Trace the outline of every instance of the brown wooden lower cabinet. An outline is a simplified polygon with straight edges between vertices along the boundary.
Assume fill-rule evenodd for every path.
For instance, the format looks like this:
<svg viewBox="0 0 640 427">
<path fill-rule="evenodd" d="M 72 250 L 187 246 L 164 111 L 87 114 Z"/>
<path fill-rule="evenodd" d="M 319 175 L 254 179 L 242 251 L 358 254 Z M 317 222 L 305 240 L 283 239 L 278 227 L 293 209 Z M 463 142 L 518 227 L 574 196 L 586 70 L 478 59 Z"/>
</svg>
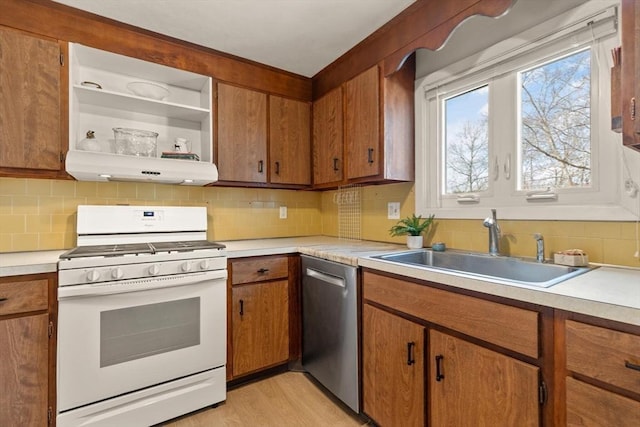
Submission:
<svg viewBox="0 0 640 427">
<path fill-rule="evenodd" d="M 539 347 L 543 328 L 541 314 L 530 307 L 521 307 L 446 290 L 433 283 L 407 279 L 365 270 L 363 274 L 363 390 L 364 412 L 382 427 L 397 426 L 539 426 L 543 421 L 540 399 L 542 373 L 544 364 Z"/>
<path fill-rule="evenodd" d="M 55 321 L 55 305 L 50 302 L 55 294 L 55 275 L 33 275 L 0 278 L 0 425 L 13 426 L 45 426 L 54 421 L 55 345 L 54 325 Z"/>
<path fill-rule="evenodd" d="M 566 424 L 570 426 L 610 426 L 623 427 L 640 425 L 640 328 L 583 316 L 578 319 L 572 314 L 564 314 L 570 318 L 564 320 L 564 342 L 557 343 L 566 353 Z"/>
<path fill-rule="evenodd" d="M 233 376 L 235 377 L 282 363 L 287 362 L 289 358 L 289 322 L 288 281 L 267 282 L 233 287 L 232 319 L 233 325 Z"/>
<path fill-rule="evenodd" d="M 432 426 L 471 426 L 475 425 L 496 426 L 538 426 L 540 422 L 538 394 L 539 368 L 452 336 L 431 329 L 429 336 L 429 354 L 430 376 L 429 381 L 430 421 Z"/>
<path fill-rule="evenodd" d="M 363 411 L 381 426 L 397 426 L 408 427 L 425 425 L 424 342 L 424 327 L 420 325 L 366 304 L 363 309 Z"/>
<path fill-rule="evenodd" d="M 640 425 L 640 402 L 582 382 L 568 376 L 566 383 L 566 398 L 567 426 L 595 426 L 636 427 Z"/>
</svg>

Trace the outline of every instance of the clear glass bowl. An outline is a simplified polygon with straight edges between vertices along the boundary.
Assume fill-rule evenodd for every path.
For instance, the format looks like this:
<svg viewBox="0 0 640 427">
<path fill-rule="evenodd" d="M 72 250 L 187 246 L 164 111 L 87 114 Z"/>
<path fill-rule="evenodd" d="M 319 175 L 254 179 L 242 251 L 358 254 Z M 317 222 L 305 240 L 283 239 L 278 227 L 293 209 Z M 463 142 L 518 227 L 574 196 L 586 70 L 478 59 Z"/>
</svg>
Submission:
<svg viewBox="0 0 640 427">
<path fill-rule="evenodd" d="M 155 132 L 143 130 L 124 128 L 113 128 L 115 139 L 115 148 L 116 154 L 130 155 L 144 157 L 157 157 L 157 138 L 159 134 Z"/>
</svg>

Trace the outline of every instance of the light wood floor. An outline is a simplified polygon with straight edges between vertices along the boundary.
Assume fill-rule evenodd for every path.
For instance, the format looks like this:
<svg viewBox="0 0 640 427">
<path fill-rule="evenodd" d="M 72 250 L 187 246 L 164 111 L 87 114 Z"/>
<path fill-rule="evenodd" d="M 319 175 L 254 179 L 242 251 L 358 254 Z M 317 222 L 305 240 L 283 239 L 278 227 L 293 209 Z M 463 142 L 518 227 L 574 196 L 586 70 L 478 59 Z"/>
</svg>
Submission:
<svg viewBox="0 0 640 427">
<path fill-rule="evenodd" d="M 330 397 L 302 372 L 288 372 L 239 387 L 228 392 L 226 402 L 215 408 L 206 409 L 163 425 L 167 427 L 244 426 L 304 427 L 325 426 L 339 427 L 364 426 L 366 422 L 344 409 Z"/>
</svg>

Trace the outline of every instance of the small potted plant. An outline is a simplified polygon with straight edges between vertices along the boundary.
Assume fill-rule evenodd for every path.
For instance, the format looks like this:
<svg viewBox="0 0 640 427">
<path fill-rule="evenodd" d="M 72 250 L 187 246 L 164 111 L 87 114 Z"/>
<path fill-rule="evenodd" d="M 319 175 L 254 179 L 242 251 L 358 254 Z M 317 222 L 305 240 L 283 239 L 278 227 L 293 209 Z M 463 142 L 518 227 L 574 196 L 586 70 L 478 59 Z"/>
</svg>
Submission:
<svg viewBox="0 0 640 427">
<path fill-rule="evenodd" d="M 426 218 L 424 218 L 420 215 L 411 214 L 413 216 L 402 219 L 389 230 L 391 236 L 396 236 L 407 235 L 407 245 L 409 249 L 423 248 L 423 232 L 428 231 L 433 222 L 434 216 L 433 214 Z"/>
</svg>

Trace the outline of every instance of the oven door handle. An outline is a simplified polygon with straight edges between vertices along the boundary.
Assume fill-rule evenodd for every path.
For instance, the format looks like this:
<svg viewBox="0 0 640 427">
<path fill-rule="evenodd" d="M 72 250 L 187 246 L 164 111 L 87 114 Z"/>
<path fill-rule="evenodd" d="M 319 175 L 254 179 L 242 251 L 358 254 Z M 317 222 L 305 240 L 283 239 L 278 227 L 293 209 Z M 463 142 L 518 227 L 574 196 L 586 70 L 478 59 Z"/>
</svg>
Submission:
<svg viewBox="0 0 640 427">
<path fill-rule="evenodd" d="M 150 278 L 125 280 L 116 282 L 108 282 L 89 284 L 58 287 L 58 300 L 69 298 L 120 294 L 124 293 L 149 291 L 150 290 L 193 285 L 208 281 L 222 280 L 226 281 L 227 275 L 227 270 L 216 270 L 212 271 L 156 277 Z"/>
</svg>

